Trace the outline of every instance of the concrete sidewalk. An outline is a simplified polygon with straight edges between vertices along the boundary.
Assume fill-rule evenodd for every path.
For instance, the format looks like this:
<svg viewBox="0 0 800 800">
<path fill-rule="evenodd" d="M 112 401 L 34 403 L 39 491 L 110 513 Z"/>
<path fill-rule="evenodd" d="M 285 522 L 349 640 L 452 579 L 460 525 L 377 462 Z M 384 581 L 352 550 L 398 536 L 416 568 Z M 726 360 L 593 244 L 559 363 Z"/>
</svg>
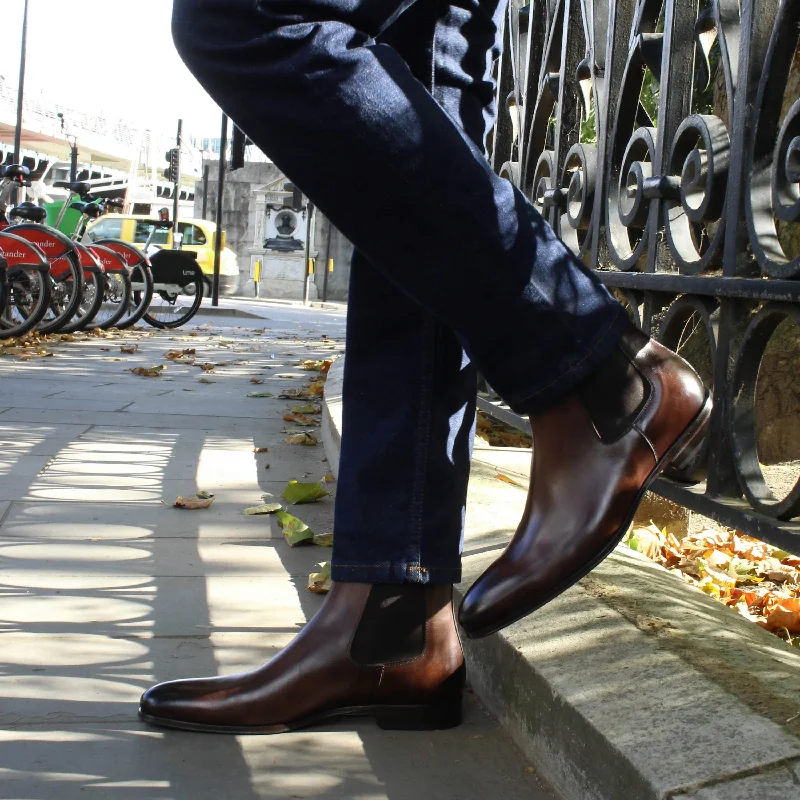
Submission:
<svg viewBox="0 0 800 800">
<path fill-rule="evenodd" d="M 464 640 L 470 683 L 546 779 L 569 800 L 800 800 L 800 652 L 622 545 L 602 565 L 547 606 L 497 634 L 478 641 Z M 469 488 L 463 582 L 457 591 L 461 594 L 502 550 L 516 528 L 526 501 L 531 454 L 528 449 L 494 448 L 477 439 Z M 336 464 L 341 434 L 341 381 L 344 361 L 338 360 L 327 381 L 323 429 L 331 463 Z M 497 479 L 500 474 L 520 485 Z"/>
<path fill-rule="evenodd" d="M 476 701 L 470 698 L 464 727 L 443 733 L 386 733 L 368 721 L 333 724 L 319 730 L 269 737 L 230 737 L 158 731 L 141 724 L 136 717 L 138 695 L 155 681 L 236 671 L 258 665 L 287 643 L 322 602 L 306 589 L 308 575 L 331 551 L 316 547 L 290 549 L 266 517 L 242 517 L 241 509 L 260 503 L 263 491 L 278 495 L 290 478 L 319 478 L 329 470 L 322 448 L 283 445 L 286 401 L 246 397 L 251 393 L 303 385 L 308 375 L 295 366 L 302 359 L 328 356 L 341 346 L 322 342 L 322 334 L 334 335 L 331 314 L 308 312 L 302 319 L 258 329 L 208 327 L 119 338 L 66 342 L 52 347 L 55 356 L 21 361 L 15 356 L 0 357 L 0 663 L 0 798 L 63 800 L 88 797 L 177 799 L 326 798 L 376 800 L 483 800 L 487 798 L 550 800 L 553 796 L 528 769 L 529 763 Z M 210 373 L 162 359 L 167 349 L 196 347 L 198 360 L 223 364 Z M 296 510 L 314 529 L 331 530 L 333 501 L 325 500 Z M 216 494 L 210 509 L 185 512 L 172 507 L 175 498 L 200 489 Z M 162 378 L 132 376 L 130 367 L 169 364 Z M 134 354 L 122 354 L 119 344 L 141 348 Z M 242 320 L 254 328 L 265 320 Z"/>
</svg>

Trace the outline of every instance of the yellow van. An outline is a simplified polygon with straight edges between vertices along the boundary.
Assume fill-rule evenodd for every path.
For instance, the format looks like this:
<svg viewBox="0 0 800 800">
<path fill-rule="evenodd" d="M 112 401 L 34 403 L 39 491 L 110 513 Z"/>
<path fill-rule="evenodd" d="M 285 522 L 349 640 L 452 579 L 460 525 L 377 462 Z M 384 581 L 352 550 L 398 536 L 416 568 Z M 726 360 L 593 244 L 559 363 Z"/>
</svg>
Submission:
<svg viewBox="0 0 800 800">
<path fill-rule="evenodd" d="M 84 237 L 90 241 L 108 238 L 117 238 L 141 246 L 147 242 L 156 218 L 145 215 L 126 215 L 109 213 L 90 223 Z M 213 280 L 215 223 L 200 219 L 183 219 L 178 222 L 178 233 L 182 235 L 181 249 L 197 253 L 197 261 L 206 277 L 208 294 Z M 239 272 L 237 256 L 231 249 L 226 247 L 226 234 L 223 230 L 220 266 L 220 294 L 233 294 L 237 291 L 239 280 Z M 168 249 L 173 245 L 173 230 L 157 229 L 151 241 L 152 245 Z"/>
</svg>

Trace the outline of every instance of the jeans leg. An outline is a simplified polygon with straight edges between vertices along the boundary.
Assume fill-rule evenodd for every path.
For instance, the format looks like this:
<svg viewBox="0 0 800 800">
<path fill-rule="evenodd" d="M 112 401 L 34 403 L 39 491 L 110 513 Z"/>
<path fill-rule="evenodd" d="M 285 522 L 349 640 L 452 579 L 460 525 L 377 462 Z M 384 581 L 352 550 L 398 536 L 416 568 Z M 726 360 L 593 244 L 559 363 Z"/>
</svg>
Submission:
<svg viewBox="0 0 800 800">
<path fill-rule="evenodd" d="M 460 555 L 475 411 L 476 372 L 453 333 L 403 294 L 356 251 L 353 258 L 349 299 L 340 468 L 336 498 L 332 576 L 335 581 L 457 583 L 460 579 Z"/>
<path fill-rule="evenodd" d="M 338 581 L 392 582 L 401 581 L 453 583 L 460 580 L 464 520 L 475 416 L 476 371 L 452 330 L 402 292 L 356 251 L 352 263 L 348 316 L 348 342 L 343 394 L 343 429 L 337 497 L 332 575 Z M 475 37 L 475 45 L 482 50 L 467 62 L 459 75 L 451 79 L 444 68 L 435 75 L 434 44 L 451 11 L 445 4 L 420 0 L 384 31 L 380 40 L 394 46 L 423 84 L 434 90 L 437 102 L 449 101 L 452 117 L 481 144 L 492 104 L 491 75 L 486 92 L 487 52 L 495 37 L 491 18 L 483 18 L 483 37 Z"/>
<path fill-rule="evenodd" d="M 288 174 L 389 280 L 454 330 L 491 385 L 517 410 L 529 413 L 548 407 L 599 366 L 614 348 L 627 321 L 625 311 L 557 238 L 528 201 L 508 182 L 494 175 L 480 149 L 413 75 L 395 48 L 374 39 L 400 9 L 395 0 L 175 0 L 173 27 L 177 47 L 195 76 L 247 134 Z M 457 20 L 468 40 L 472 13 L 464 8 L 463 20 Z"/>
</svg>

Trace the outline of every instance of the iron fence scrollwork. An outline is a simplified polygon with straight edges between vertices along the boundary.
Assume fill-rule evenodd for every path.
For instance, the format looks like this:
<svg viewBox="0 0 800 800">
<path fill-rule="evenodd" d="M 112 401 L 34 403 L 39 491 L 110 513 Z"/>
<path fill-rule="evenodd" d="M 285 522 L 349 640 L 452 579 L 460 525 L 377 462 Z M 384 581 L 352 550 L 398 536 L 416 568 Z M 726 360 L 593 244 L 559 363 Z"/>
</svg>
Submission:
<svg viewBox="0 0 800 800">
<path fill-rule="evenodd" d="M 496 65 L 498 118 L 488 144 L 493 169 L 520 187 L 565 242 L 625 303 L 637 324 L 669 346 L 686 353 L 714 391 L 715 411 L 706 447 L 689 469 L 658 480 L 653 490 L 697 512 L 798 553 L 800 545 L 800 479 L 793 477 L 780 493 L 768 481 L 759 451 L 758 404 L 773 388 L 764 382 L 780 381 L 794 405 L 766 425 L 796 426 L 797 433 L 783 436 L 800 444 L 800 346 L 800 335 L 787 339 L 789 366 L 776 378 L 761 373 L 766 351 L 786 320 L 800 326 L 800 4 L 795 0 L 528 0 L 511 0 L 503 33 L 504 51 Z M 483 409 L 523 428 L 530 426 L 499 403 L 483 397 Z M 800 452 L 776 457 L 800 463 Z"/>
</svg>

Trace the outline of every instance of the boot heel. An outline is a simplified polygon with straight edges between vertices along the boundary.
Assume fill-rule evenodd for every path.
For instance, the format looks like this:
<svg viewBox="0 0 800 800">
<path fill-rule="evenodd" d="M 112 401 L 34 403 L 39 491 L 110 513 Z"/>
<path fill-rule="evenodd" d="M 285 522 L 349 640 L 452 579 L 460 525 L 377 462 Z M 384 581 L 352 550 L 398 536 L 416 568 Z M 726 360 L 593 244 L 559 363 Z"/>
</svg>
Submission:
<svg viewBox="0 0 800 800">
<path fill-rule="evenodd" d="M 458 699 L 435 704 L 423 705 L 389 706 L 376 711 L 375 717 L 378 727 L 385 730 L 413 730 L 417 731 L 432 730 L 443 730 L 459 726 L 462 722 L 462 700 Z"/>
<path fill-rule="evenodd" d="M 700 412 L 690 427 L 676 444 L 675 452 L 669 457 L 669 469 L 678 471 L 687 469 L 702 448 L 708 428 L 713 406 L 710 395 Z"/>
</svg>

